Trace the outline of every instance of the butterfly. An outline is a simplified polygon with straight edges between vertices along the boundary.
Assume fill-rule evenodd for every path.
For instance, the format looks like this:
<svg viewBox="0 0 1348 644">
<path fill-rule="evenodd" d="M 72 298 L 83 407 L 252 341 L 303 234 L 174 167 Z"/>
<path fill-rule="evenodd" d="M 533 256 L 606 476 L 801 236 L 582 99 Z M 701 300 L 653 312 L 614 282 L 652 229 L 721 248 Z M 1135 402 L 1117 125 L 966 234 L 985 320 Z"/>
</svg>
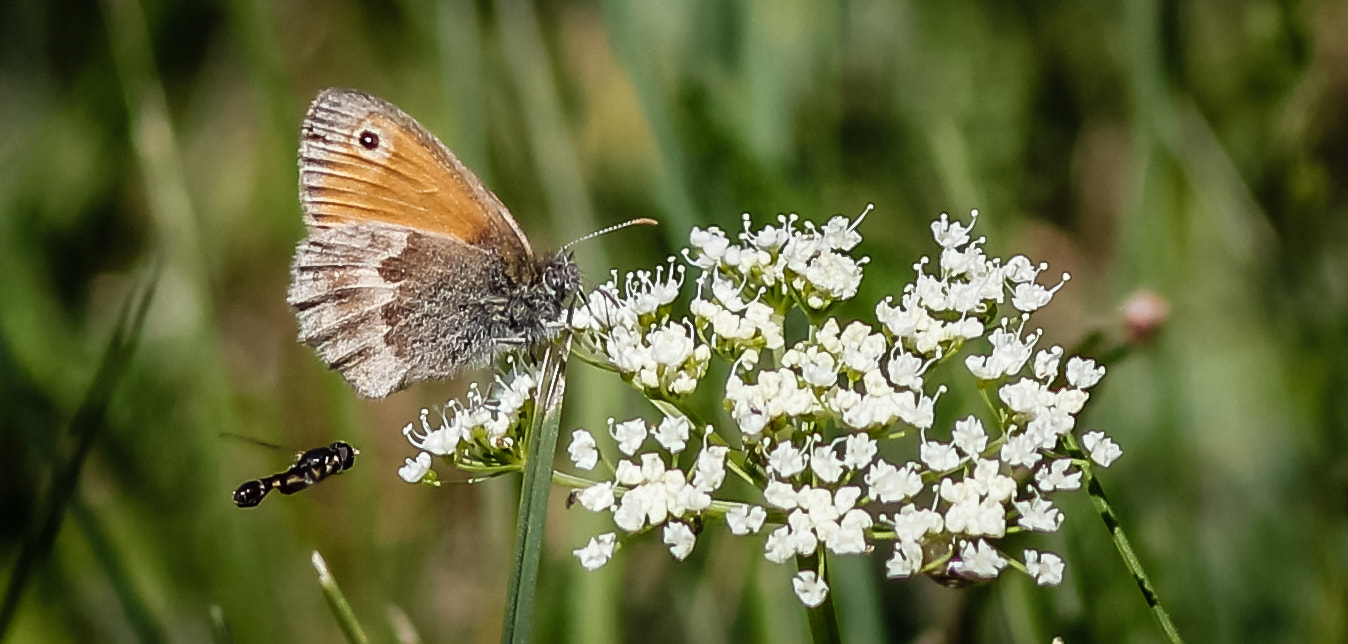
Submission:
<svg viewBox="0 0 1348 644">
<path fill-rule="evenodd" d="M 580 273 L 568 250 L 538 255 L 506 207 L 440 140 L 395 105 L 357 89 L 326 89 L 313 99 L 303 120 L 299 153 L 299 194 L 307 235 L 297 246 L 287 300 L 297 313 L 300 340 L 313 347 L 327 365 L 340 372 L 361 396 L 379 399 L 418 381 L 448 377 L 467 367 L 484 365 L 504 353 L 545 343 L 561 333 L 566 306 L 580 291 Z"/>
</svg>

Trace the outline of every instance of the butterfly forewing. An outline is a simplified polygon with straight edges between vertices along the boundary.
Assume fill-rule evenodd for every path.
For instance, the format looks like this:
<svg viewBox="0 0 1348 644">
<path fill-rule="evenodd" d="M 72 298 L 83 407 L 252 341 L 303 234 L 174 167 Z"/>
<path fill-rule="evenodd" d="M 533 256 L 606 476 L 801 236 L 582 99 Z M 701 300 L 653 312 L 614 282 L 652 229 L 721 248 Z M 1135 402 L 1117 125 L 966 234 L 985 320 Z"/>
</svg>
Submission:
<svg viewBox="0 0 1348 644">
<path fill-rule="evenodd" d="M 446 236 L 471 245 L 494 248 L 512 266 L 533 267 L 532 251 L 514 219 L 499 199 L 432 134 L 394 105 L 358 90 L 330 89 L 319 94 L 310 105 L 300 139 L 300 194 L 307 225 L 329 228 L 359 222 L 382 222 Z"/>
</svg>

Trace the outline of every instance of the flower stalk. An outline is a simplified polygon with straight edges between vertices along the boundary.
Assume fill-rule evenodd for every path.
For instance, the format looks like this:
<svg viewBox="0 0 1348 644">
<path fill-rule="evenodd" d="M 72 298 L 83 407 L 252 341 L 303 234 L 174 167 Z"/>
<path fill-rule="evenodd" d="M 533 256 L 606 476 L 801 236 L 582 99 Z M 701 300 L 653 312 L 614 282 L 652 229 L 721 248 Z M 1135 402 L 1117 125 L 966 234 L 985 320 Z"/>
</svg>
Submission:
<svg viewBox="0 0 1348 644">
<path fill-rule="evenodd" d="M 524 471 L 511 573 L 508 581 L 502 643 L 527 644 L 532 623 L 533 610 L 552 473 L 552 460 L 555 453 L 565 390 L 565 365 L 570 343 L 569 338 L 559 346 L 550 347 L 543 361 L 544 378 L 536 409 L 524 440 L 528 452 L 523 464 Z"/>
<path fill-rule="evenodd" d="M 1168 641 L 1177 644 L 1183 640 L 1156 592 L 1155 588 L 1128 540 L 1122 525 L 1109 502 L 1102 485 L 1094 473 L 1094 469 L 1090 460 L 1073 439 L 1068 445 L 1068 451 L 1083 461 L 1082 472 L 1086 488 L 1094 506 L 1108 530 L 1120 556 L 1135 581 L 1142 596 Z"/>
</svg>

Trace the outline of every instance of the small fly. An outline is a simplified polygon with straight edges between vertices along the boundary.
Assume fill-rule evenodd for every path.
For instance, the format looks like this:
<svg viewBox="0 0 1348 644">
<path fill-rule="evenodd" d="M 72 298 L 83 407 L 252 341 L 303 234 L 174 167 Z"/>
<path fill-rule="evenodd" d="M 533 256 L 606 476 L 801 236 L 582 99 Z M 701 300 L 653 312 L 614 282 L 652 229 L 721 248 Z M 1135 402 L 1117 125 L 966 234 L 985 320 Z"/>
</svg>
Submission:
<svg viewBox="0 0 1348 644">
<path fill-rule="evenodd" d="M 238 507 L 244 508 L 258 506 L 269 492 L 276 490 L 287 495 L 299 492 L 329 477 L 343 472 L 351 468 L 359 451 L 344 441 L 337 441 L 328 446 L 311 449 L 298 455 L 294 463 L 284 472 L 245 482 L 234 491 L 233 500 Z"/>
</svg>

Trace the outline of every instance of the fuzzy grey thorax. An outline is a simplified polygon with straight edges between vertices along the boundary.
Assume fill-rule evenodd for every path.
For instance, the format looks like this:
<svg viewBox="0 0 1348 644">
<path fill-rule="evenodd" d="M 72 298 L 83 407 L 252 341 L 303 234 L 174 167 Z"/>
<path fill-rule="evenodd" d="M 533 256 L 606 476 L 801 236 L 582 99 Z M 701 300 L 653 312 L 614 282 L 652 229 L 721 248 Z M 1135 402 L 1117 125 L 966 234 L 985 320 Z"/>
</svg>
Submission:
<svg viewBox="0 0 1348 644">
<path fill-rule="evenodd" d="M 493 329 L 492 336 L 508 344 L 534 345 L 557 336 L 565 312 L 580 289 L 580 277 L 579 270 L 569 253 L 560 252 L 540 259 L 534 279 L 510 289 L 511 295 L 505 298 L 498 317 L 499 326 Z"/>
</svg>

